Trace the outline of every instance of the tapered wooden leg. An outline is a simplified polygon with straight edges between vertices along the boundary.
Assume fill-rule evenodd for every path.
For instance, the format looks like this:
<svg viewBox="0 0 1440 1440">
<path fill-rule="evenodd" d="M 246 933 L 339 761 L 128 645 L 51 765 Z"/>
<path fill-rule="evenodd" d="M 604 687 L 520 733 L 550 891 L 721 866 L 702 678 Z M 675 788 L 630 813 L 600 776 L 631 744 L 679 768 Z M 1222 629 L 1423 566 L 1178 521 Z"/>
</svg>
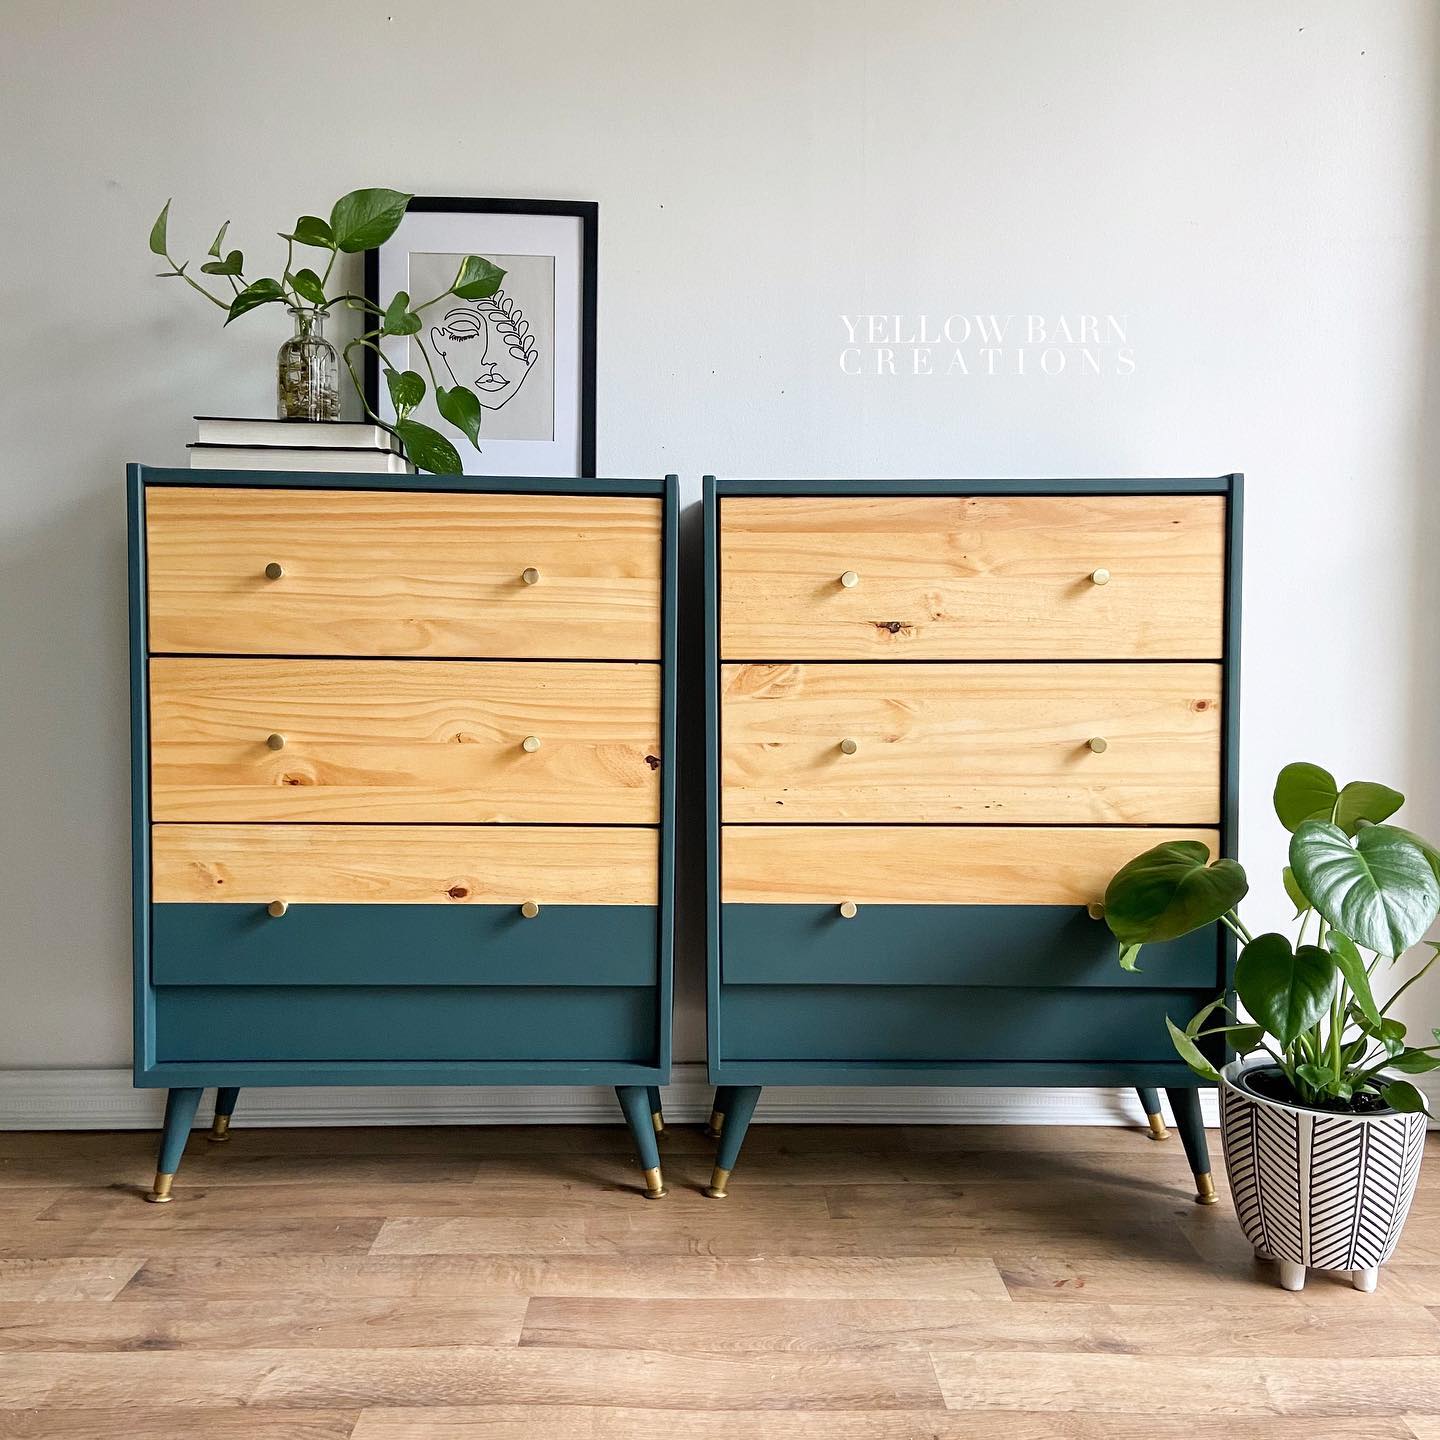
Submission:
<svg viewBox="0 0 1440 1440">
<path fill-rule="evenodd" d="M 1166 1125 L 1161 1107 L 1160 1097 L 1158 1089 L 1137 1086 L 1137 1093 L 1147 1116 L 1150 1138 L 1157 1141 L 1169 1140 L 1170 1133 Z"/>
<path fill-rule="evenodd" d="M 207 1138 L 216 1143 L 228 1141 L 230 1123 L 240 1092 L 239 1087 L 221 1087 L 217 1091 L 212 1127 Z"/>
<path fill-rule="evenodd" d="M 167 1095 L 164 1123 L 154 1186 L 145 1198 L 153 1203 L 166 1203 L 170 1201 L 172 1183 L 192 1127 L 202 1093 L 201 1088 L 171 1088 Z"/>
<path fill-rule="evenodd" d="M 1167 1087 L 1166 1092 L 1196 1184 L 1196 1204 L 1213 1205 L 1218 1200 L 1212 1175 L 1207 1141 L 1203 1124 L 1198 1087 Z"/>
<path fill-rule="evenodd" d="M 719 1140 L 723 1130 L 726 1110 L 736 1087 L 721 1086 L 716 1088 L 715 1095 L 712 1104 L 712 1112 L 704 1133 L 711 1139 Z"/>
<path fill-rule="evenodd" d="M 665 1129 L 664 1124 L 662 1103 L 660 1086 L 647 1087 L 648 1102 L 650 1109 L 653 1130 L 658 1135 L 663 1134 Z"/>
<path fill-rule="evenodd" d="M 647 1199 L 659 1199 L 667 1193 L 663 1181 L 648 1086 L 618 1086 L 616 1092 L 645 1174 L 646 1188 L 645 1194 Z"/>
<path fill-rule="evenodd" d="M 704 1192 L 709 1198 L 718 1199 L 727 1197 L 729 1179 L 739 1154 L 755 1108 L 761 1093 L 760 1086 L 728 1087 L 726 1094 L 723 1126 L 721 1130 L 711 1182 Z"/>
</svg>

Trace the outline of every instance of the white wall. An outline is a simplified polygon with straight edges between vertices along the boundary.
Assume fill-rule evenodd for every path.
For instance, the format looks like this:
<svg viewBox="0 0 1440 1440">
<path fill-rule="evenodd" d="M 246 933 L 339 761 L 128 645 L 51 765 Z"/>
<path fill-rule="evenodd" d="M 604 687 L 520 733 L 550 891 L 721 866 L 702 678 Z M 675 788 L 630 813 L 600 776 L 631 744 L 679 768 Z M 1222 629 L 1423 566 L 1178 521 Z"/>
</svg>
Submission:
<svg viewBox="0 0 1440 1440">
<path fill-rule="evenodd" d="M 246 253 L 266 254 L 273 232 L 350 188 L 380 183 L 425 193 L 593 198 L 601 203 L 599 458 L 602 473 L 681 472 L 693 497 L 703 470 L 744 475 L 1152 475 L 1248 472 L 1242 857 L 1263 876 L 1272 921 L 1283 845 L 1267 801 L 1276 766 L 1300 755 L 1417 793 L 1411 823 L 1440 832 L 1435 626 L 1440 599 L 1434 205 L 1437 17 L 1429 0 L 1177 3 L 947 0 L 473 3 L 69 3 L 9 0 L 0 102 L 6 173 L 0 385 L 6 428 L 0 487 L 0 638 L 3 642 L 0 1067 L 120 1066 L 129 1062 L 128 854 L 123 461 L 182 463 L 194 412 L 267 413 L 279 316 L 263 311 L 221 333 L 213 310 L 154 271 L 145 234 L 168 194 L 176 252 L 199 256 L 224 217 Z M 1128 316 L 1133 375 L 843 376 L 844 313 L 976 313 Z M 693 1003 L 684 1019 L 684 1052 L 700 1054 Z"/>
</svg>

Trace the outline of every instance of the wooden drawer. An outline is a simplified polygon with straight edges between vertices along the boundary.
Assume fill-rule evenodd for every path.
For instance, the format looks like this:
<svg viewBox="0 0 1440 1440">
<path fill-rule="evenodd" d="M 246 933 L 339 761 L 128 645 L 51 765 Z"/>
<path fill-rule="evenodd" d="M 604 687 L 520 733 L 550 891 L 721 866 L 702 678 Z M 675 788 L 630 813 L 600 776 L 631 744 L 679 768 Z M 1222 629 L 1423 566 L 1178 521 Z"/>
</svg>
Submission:
<svg viewBox="0 0 1440 1440">
<path fill-rule="evenodd" d="M 1141 852 L 1165 840 L 1200 840 L 1218 854 L 1218 832 L 1204 829 L 1134 829 L 973 826 L 931 827 L 729 825 L 722 828 L 721 901 L 756 904 L 959 905 L 1085 906 L 1100 901 L 1115 870 Z"/>
<path fill-rule="evenodd" d="M 152 487 L 146 491 L 150 645 L 151 651 L 283 655 L 659 659 L 661 633 L 662 501 L 644 497 L 478 494 L 337 490 Z M 279 578 L 266 578 L 270 565 L 281 567 Z"/>
<path fill-rule="evenodd" d="M 736 660 L 857 659 L 1219 659 L 1222 654 L 1225 502 L 1221 496 L 1107 496 L 1043 497 L 726 497 L 719 508 L 720 658 Z M 1096 572 L 1108 572 L 1106 584 L 1093 583 Z"/>
<path fill-rule="evenodd" d="M 725 821 L 1215 824 L 1219 820 L 1221 667 L 1210 664 L 933 664 L 917 665 L 852 664 L 726 665 L 721 674 L 722 795 Z"/>
<path fill-rule="evenodd" d="M 653 986 L 658 982 L 659 940 L 657 908 L 643 905 L 546 905 L 528 920 L 515 905 L 293 905 L 281 919 L 272 918 L 262 904 L 160 904 L 153 907 L 151 977 L 155 986 L 528 986 Z"/>
<path fill-rule="evenodd" d="M 660 668 L 646 663 L 213 659 L 170 657 L 150 661 L 152 814 L 159 821 L 539 822 L 653 824 L 659 821 Z"/>
<path fill-rule="evenodd" d="M 1076 987 L 1084 989 L 1220 988 L 1223 984 L 1221 938 L 1215 926 L 1165 944 L 1146 948 L 1150 962 L 1142 972 L 1127 974 L 1116 963 L 1116 941 L 1106 925 L 1075 905 L 865 905 L 847 920 L 834 904 L 726 904 L 721 913 L 722 980 L 728 985 L 968 986 L 979 989 Z"/>
<path fill-rule="evenodd" d="M 265 904 L 278 899 L 294 904 L 521 905 L 653 905 L 658 903 L 659 833 L 656 829 L 504 826 L 282 825 L 161 825 L 152 826 L 152 897 L 155 902 Z"/>
</svg>

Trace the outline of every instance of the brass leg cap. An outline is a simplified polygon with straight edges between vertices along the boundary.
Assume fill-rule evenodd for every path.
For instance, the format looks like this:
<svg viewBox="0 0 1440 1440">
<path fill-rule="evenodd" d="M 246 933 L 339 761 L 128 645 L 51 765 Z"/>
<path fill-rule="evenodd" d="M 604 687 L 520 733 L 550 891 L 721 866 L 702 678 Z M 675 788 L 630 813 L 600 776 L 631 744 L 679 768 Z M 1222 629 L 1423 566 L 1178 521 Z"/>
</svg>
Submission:
<svg viewBox="0 0 1440 1440">
<path fill-rule="evenodd" d="M 207 1138 L 214 1143 L 221 1143 L 229 1141 L 230 1115 L 216 1115 L 213 1120 L 211 1129 L 208 1133 Z"/>
<path fill-rule="evenodd" d="M 724 1114 L 718 1111 L 712 1111 L 704 1133 L 710 1138 L 715 1139 L 720 1138 L 724 1123 Z"/>
<path fill-rule="evenodd" d="M 660 1167 L 644 1170 L 644 1176 L 646 1183 L 645 1198 L 655 1200 L 663 1197 L 669 1193 L 663 1182 L 662 1171 Z"/>
<path fill-rule="evenodd" d="M 1147 1115 L 1150 1138 L 1156 1141 L 1164 1141 L 1170 1139 L 1170 1132 L 1162 1115 L 1157 1113 Z"/>
<path fill-rule="evenodd" d="M 662 1112 L 657 1110 L 652 1113 L 652 1123 L 654 1131 L 657 1135 L 661 1135 L 665 1133 L 664 1121 Z"/>
<path fill-rule="evenodd" d="M 1218 1197 L 1211 1173 L 1207 1171 L 1195 1173 L 1196 1192 L 1195 1203 L 1202 1205 L 1213 1205 L 1218 1203 Z"/>
<path fill-rule="evenodd" d="M 171 1202 L 173 1197 L 171 1191 L 174 1177 L 173 1173 L 168 1173 L 157 1172 L 152 1189 L 145 1197 L 148 1202 L 158 1204 Z"/>
<path fill-rule="evenodd" d="M 732 1171 L 718 1167 L 713 1169 L 710 1185 L 705 1189 L 704 1193 L 708 1198 L 717 1199 L 726 1198 L 728 1193 L 727 1186 Z"/>
</svg>

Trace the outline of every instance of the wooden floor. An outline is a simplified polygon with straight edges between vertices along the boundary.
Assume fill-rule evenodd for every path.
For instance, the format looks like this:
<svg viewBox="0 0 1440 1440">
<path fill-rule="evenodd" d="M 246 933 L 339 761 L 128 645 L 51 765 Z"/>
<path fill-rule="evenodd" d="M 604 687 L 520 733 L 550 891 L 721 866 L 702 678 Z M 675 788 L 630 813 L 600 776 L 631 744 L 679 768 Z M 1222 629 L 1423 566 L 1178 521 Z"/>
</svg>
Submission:
<svg viewBox="0 0 1440 1440">
<path fill-rule="evenodd" d="M 232 1144 L 193 1139 L 169 1207 L 142 1204 L 154 1137 L 138 1134 L 0 1135 L 0 1436 L 188 1440 L 452 1440 L 675 1436 L 690 1440 L 990 1440 L 1163 1440 L 1212 1434 L 1232 1440 L 1440 1440 L 1440 1155 L 1432 1154 L 1400 1251 L 1371 1297 L 1315 1274 L 1302 1294 L 1284 1293 L 1239 1237 L 1229 1205 L 1195 1207 L 1180 1146 L 1121 1129 L 755 1127 L 724 1202 L 702 1197 L 712 1146 L 691 1126 L 663 1138 L 669 1198 L 647 1204 L 621 1128 L 244 1130 L 243 1104 Z"/>
</svg>

